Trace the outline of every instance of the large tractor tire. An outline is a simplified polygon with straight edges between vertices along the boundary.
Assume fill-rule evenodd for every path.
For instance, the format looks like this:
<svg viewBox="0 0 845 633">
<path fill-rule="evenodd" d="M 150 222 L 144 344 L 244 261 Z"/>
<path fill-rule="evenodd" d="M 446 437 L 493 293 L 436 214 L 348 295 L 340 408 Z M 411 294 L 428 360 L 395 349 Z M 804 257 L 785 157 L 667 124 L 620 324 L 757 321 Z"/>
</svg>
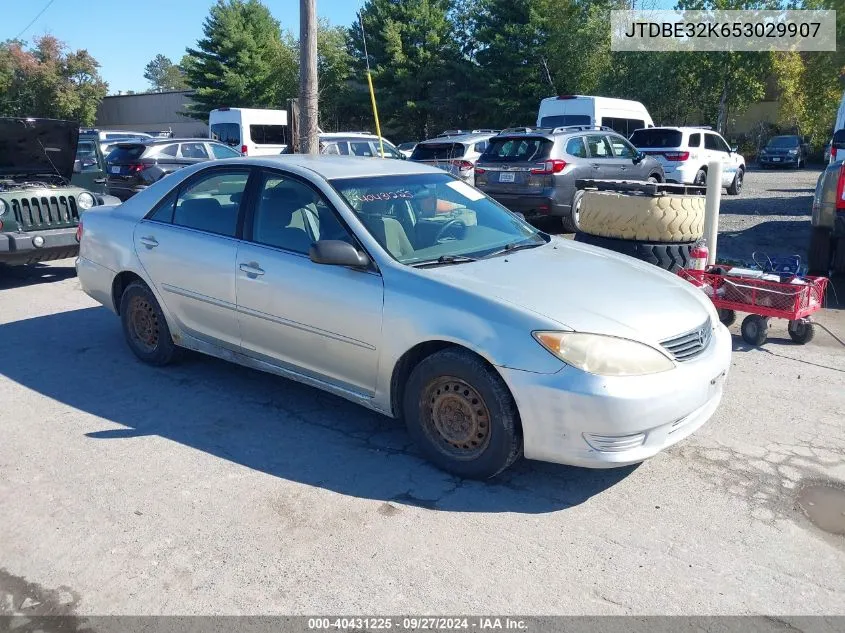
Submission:
<svg viewBox="0 0 845 633">
<path fill-rule="evenodd" d="M 681 268 L 688 268 L 690 261 L 690 251 L 695 243 L 661 243 L 607 238 L 578 232 L 574 240 L 603 248 L 639 259 L 655 265 L 668 271 L 675 272 Z"/>
<path fill-rule="evenodd" d="M 658 196 L 624 194 L 587 190 L 581 202 L 578 227 L 582 232 L 602 237 L 658 243 L 680 243 L 693 242 L 703 237 L 705 196 L 662 195 Z"/>
</svg>

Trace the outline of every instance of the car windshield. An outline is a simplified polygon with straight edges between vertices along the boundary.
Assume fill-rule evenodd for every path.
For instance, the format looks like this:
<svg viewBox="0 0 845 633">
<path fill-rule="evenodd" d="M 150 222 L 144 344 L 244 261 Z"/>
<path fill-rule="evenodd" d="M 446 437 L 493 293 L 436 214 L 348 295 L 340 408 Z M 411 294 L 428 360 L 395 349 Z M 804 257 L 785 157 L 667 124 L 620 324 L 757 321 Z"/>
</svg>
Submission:
<svg viewBox="0 0 845 633">
<path fill-rule="evenodd" d="M 681 146 L 682 140 L 682 132 L 677 130 L 654 128 L 646 128 L 634 131 L 630 138 L 630 142 L 635 146 L 639 148 L 676 148 Z"/>
<path fill-rule="evenodd" d="M 796 147 L 799 145 L 799 141 L 798 137 L 792 136 L 779 136 L 771 139 L 768 144 L 768 147 L 775 148 L 779 148 Z"/>
<path fill-rule="evenodd" d="M 426 263 L 452 263 L 452 258 L 477 258 L 496 255 L 502 251 L 545 244 L 548 240 L 541 233 L 478 190 L 444 173 L 379 176 L 331 180 L 331 184 L 339 192 L 375 239 L 399 262 L 412 265 Z"/>
</svg>

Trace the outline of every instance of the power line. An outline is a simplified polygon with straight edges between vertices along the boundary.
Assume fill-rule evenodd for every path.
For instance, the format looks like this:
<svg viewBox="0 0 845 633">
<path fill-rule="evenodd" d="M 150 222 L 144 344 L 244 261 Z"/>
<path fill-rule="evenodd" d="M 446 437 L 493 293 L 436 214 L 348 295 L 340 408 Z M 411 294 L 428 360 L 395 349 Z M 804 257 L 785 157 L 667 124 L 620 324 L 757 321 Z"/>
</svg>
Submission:
<svg viewBox="0 0 845 633">
<path fill-rule="evenodd" d="M 22 35 L 40 18 L 53 3 L 56 0 L 49 0 L 42 10 L 16 35 L 13 39 L 17 40 Z"/>
</svg>

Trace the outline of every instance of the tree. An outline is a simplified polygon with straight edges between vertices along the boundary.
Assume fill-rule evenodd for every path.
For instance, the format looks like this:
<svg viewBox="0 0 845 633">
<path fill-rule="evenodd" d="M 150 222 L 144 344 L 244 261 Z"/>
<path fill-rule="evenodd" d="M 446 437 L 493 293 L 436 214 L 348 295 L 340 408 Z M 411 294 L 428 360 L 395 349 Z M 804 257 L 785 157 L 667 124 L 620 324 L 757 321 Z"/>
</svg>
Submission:
<svg viewBox="0 0 845 633">
<path fill-rule="evenodd" d="M 352 57 L 348 49 L 349 43 L 347 29 L 339 26 L 332 27 L 323 19 L 319 25 L 317 44 L 318 61 L 319 107 L 320 126 L 324 129 L 338 129 L 358 114 L 350 107 L 352 88 L 349 83 L 353 80 Z"/>
<path fill-rule="evenodd" d="M 145 66 L 144 78 L 148 80 L 155 91 L 183 90 L 189 87 L 185 79 L 183 69 L 176 65 L 168 58 L 161 54 L 159 54 Z"/>
<path fill-rule="evenodd" d="M 20 41 L 8 41 L 0 44 L 0 114 L 7 116 L 28 116 L 67 119 L 89 126 L 94 124 L 97 107 L 107 91 L 107 86 L 98 73 L 99 63 L 85 50 L 69 51 L 64 43 L 52 36 L 46 35 L 34 40 L 34 47 L 28 48 Z"/>
<path fill-rule="evenodd" d="M 295 43 L 289 35 L 283 40 L 279 24 L 259 0 L 217 0 L 204 23 L 203 30 L 204 35 L 195 48 L 188 48 L 183 63 L 188 85 L 195 90 L 192 107 L 187 115 L 206 121 L 211 109 L 223 106 L 278 108 L 297 93 L 297 52 Z"/>
</svg>

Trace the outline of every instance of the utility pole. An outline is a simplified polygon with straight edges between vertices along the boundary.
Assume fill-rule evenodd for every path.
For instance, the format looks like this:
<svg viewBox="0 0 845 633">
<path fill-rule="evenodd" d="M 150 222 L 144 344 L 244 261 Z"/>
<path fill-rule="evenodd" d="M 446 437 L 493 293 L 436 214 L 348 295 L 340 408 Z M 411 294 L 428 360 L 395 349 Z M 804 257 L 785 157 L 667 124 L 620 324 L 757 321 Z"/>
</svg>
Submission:
<svg viewBox="0 0 845 633">
<path fill-rule="evenodd" d="M 299 100 L 300 114 L 299 136 L 300 140 L 300 152 L 304 154 L 319 154 L 318 125 L 318 86 L 317 63 L 317 31 L 316 0 L 300 0 L 300 96 Z"/>
</svg>

